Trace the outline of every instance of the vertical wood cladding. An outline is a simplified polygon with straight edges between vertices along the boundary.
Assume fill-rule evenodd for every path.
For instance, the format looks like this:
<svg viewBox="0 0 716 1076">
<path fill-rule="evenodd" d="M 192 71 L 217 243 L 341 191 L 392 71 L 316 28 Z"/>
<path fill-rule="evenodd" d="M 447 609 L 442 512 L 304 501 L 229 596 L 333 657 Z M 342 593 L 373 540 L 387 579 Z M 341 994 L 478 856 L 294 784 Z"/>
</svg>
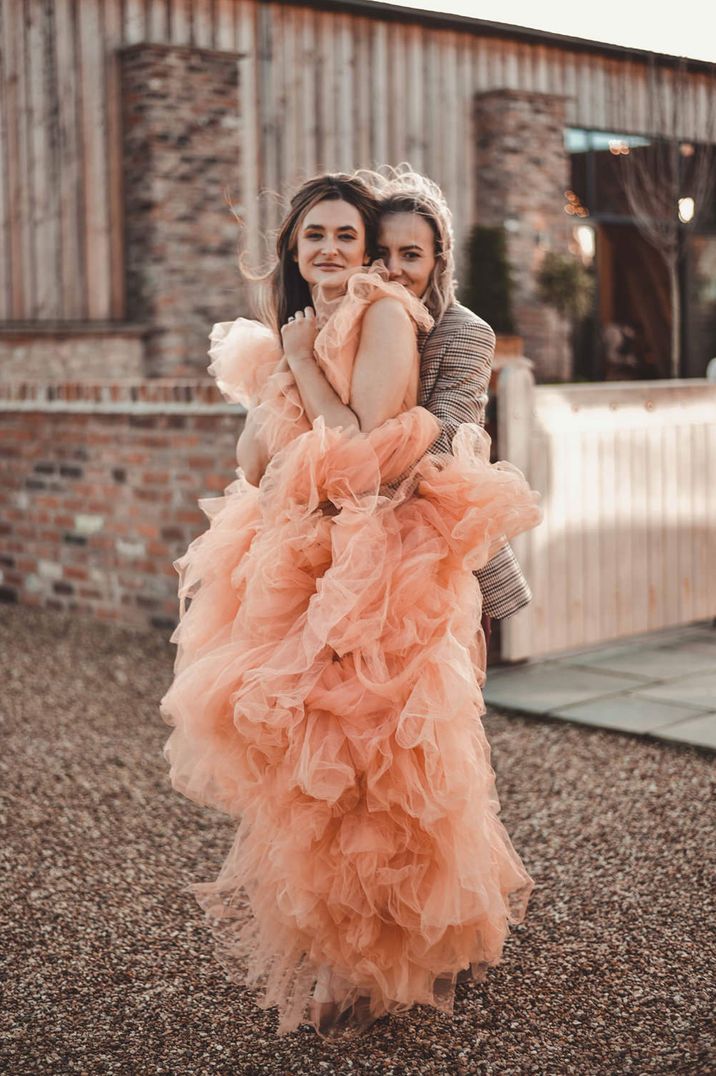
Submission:
<svg viewBox="0 0 716 1076">
<path fill-rule="evenodd" d="M 567 42 L 537 43 L 461 29 L 437 28 L 405 15 L 405 22 L 333 10 L 253 0 L 82 0 L 0 0 L 0 320 L 124 320 L 126 316 L 119 62 L 120 50 L 134 44 L 216 50 L 238 59 L 243 94 L 228 109 L 239 126 L 231 133 L 242 152 L 238 202 L 243 208 L 250 248 L 261 254 L 260 234 L 275 224 L 281 206 L 273 194 L 316 170 L 364 166 L 407 159 L 440 182 L 453 209 L 460 246 L 474 220 L 473 99 L 476 93 L 492 89 L 565 94 L 567 124 L 647 134 L 655 97 L 668 116 L 674 72 L 659 67 L 654 90 L 641 57 L 575 49 Z M 707 70 L 689 75 L 689 89 L 678 133 L 685 138 L 707 138 L 716 80 Z M 221 217 L 226 208 L 221 197 L 206 208 Z"/>
</svg>

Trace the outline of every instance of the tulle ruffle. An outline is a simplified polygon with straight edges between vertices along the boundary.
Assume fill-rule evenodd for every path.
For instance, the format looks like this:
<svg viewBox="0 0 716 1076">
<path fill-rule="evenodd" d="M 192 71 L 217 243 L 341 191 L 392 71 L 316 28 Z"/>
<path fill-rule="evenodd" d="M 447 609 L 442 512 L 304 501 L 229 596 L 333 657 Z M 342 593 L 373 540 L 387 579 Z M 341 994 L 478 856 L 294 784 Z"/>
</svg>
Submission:
<svg viewBox="0 0 716 1076">
<path fill-rule="evenodd" d="M 210 333 L 210 345 L 208 353 L 211 361 L 206 369 L 214 378 L 219 389 L 227 400 L 243 405 L 247 409 L 256 405 L 269 378 L 282 357 L 281 345 L 275 334 L 260 322 L 240 317 L 233 321 L 214 324 Z"/>
<path fill-rule="evenodd" d="M 268 425 L 267 434 L 273 445 L 310 428 L 291 374 L 287 371 L 277 371 L 282 355 L 281 345 L 277 335 L 260 322 L 240 317 L 234 321 L 215 324 L 211 329 L 209 354 L 211 361 L 207 368 L 225 398 L 250 409 L 263 404 L 261 417 Z M 320 287 L 315 297 L 319 329 L 314 346 L 315 357 L 322 371 L 344 404 L 349 403 L 352 371 L 360 336 L 362 321 L 368 307 L 381 298 L 391 298 L 402 305 L 417 328 L 427 330 L 432 327 L 433 319 L 421 302 L 401 285 L 387 279 L 387 271 L 381 262 L 368 268 L 353 271 L 347 278 L 347 293 L 337 301 L 323 299 Z"/>
<path fill-rule="evenodd" d="M 421 301 L 399 284 L 388 279 L 388 272 L 382 262 L 376 262 L 371 267 L 353 272 L 347 279 L 346 294 L 339 302 L 333 301 L 326 302 L 322 297 L 320 287 L 314 298 L 320 329 L 315 342 L 314 350 L 319 364 L 343 403 L 347 405 L 350 399 L 352 371 L 360 339 L 362 319 L 369 306 L 382 298 L 390 298 L 398 302 L 407 312 L 417 329 L 428 330 L 433 326 L 433 319 Z"/>
<path fill-rule="evenodd" d="M 477 979 L 500 960 L 509 924 L 522 921 L 533 884 L 501 823 L 490 750 L 481 721 L 485 659 L 480 591 L 472 570 L 487 562 L 498 543 L 539 521 L 538 496 L 514 467 L 489 464 L 489 438 L 478 426 L 460 428 L 448 466 L 423 455 L 435 436 L 435 417 L 418 406 L 371 432 L 326 428 L 321 418 L 273 458 L 258 492 L 240 478 L 220 497 L 201 502 L 211 525 L 178 562 L 183 615 L 172 639 L 178 646 L 175 680 L 161 702 L 163 718 L 175 727 L 164 748 L 174 788 L 241 821 L 236 839 L 216 881 L 189 887 L 205 911 L 217 942 L 217 956 L 234 979 L 257 990 L 259 1005 L 278 1007 L 281 1034 L 309 1019 L 316 985 L 344 1011 L 361 1001 L 372 1017 L 426 1003 L 449 1012 L 458 971 L 470 965 Z M 385 482 L 409 470 L 398 490 L 384 493 Z"/>
</svg>

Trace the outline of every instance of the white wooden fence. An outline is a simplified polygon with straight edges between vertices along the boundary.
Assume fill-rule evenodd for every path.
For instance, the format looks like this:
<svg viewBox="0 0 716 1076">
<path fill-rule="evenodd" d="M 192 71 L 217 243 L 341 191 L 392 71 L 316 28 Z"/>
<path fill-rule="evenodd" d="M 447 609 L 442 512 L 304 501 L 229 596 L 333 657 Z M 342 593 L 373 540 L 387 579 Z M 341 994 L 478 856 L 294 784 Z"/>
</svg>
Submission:
<svg viewBox="0 0 716 1076">
<path fill-rule="evenodd" d="M 506 365 L 498 381 L 498 454 L 520 466 L 543 498 L 544 522 L 511 543 L 533 590 L 533 603 L 502 624 L 502 657 L 508 661 L 547 655 L 716 615 L 716 385 L 703 379 L 535 386 L 528 359 Z"/>
</svg>

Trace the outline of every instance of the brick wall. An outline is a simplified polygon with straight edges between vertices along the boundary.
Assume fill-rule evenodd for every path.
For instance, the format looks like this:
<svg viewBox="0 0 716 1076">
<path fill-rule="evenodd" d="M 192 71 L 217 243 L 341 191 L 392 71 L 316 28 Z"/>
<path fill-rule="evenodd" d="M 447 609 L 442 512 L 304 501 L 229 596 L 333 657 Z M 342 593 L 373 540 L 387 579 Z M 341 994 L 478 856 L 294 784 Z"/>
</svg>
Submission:
<svg viewBox="0 0 716 1076">
<path fill-rule="evenodd" d="M 541 381 L 567 381 L 572 377 L 568 322 L 551 308 L 545 306 L 536 296 L 535 276 L 547 249 L 567 254 L 572 240 L 570 219 L 564 212 L 564 192 L 569 186 L 569 160 L 564 144 L 566 98 L 558 95 L 502 90 L 478 94 L 475 105 L 475 121 L 477 184 L 476 218 L 482 224 L 490 226 L 505 225 L 507 237 L 507 251 L 514 283 L 513 306 L 518 332 L 524 339 L 525 353 L 535 362 L 535 377 Z"/>
<path fill-rule="evenodd" d="M 48 380 L 87 379 L 110 377 L 140 378 L 144 376 L 144 327 L 131 325 L 111 326 L 88 322 L 81 325 L 52 325 L 46 322 L 25 325 L 9 324 L 0 325 L 0 382 L 34 379 Z"/>
<path fill-rule="evenodd" d="M 240 174 L 238 53 L 155 45 L 135 45 L 120 51 L 123 107 L 123 147 L 127 292 L 127 318 L 152 326 L 146 338 L 146 374 L 150 376 L 194 376 L 205 368 L 207 326 L 246 313 L 245 289 L 238 268 L 240 229 L 226 202 L 226 193 L 237 203 Z"/>
<path fill-rule="evenodd" d="M 15 384 L 0 387 L 0 600 L 81 612 L 127 624 L 169 629 L 178 620 L 177 575 L 172 563 L 209 524 L 196 499 L 219 494 L 236 477 L 235 444 L 243 422 L 243 410 L 223 402 L 212 383 L 168 380 L 41 385 Z"/>
</svg>

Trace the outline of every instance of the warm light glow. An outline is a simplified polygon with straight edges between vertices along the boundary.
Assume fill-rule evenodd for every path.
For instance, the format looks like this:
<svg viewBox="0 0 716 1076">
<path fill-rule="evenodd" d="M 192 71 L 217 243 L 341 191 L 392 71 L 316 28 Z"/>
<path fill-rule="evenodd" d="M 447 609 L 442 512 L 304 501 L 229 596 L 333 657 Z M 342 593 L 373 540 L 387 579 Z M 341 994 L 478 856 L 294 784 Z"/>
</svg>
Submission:
<svg viewBox="0 0 716 1076">
<path fill-rule="evenodd" d="M 679 199 L 678 206 L 678 212 L 679 218 L 682 223 L 688 223 L 693 219 L 695 210 L 695 203 L 693 198 L 689 197 L 684 197 Z"/>
<path fill-rule="evenodd" d="M 585 217 L 589 216 L 589 212 L 587 208 L 582 205 L 578 196 L 574 191 L 568 189 L 563 192 L 567 203 L 563 208 L 564 212 L 568 215 L 574 216 Z"/>
<path fill-rule="evenodd" d="M 609 139 L 609 151 L 614 155 L 628 155 L 630 151 L 628 144 L 624 141 L 619 139 Z"/>
<path fill-rule="evenodd" d="M 594 257 L 595 249 L 595 237 L 593 228 L 589 225 L 581 224 L 575 227 L 574 232 L 581 253 L 585 260 L 590 260 Z"/>
</svg>

